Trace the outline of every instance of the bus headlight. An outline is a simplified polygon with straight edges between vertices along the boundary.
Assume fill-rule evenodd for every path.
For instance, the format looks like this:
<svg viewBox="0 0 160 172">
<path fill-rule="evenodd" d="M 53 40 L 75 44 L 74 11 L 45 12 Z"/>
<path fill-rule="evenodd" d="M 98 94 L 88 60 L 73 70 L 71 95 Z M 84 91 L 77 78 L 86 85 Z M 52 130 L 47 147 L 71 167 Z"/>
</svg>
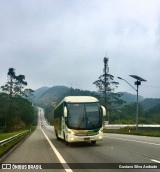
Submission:
<svg viewBox="0 0 160 172">
<path fill-rule="evenodd" d="M 74 132 L 72 130 L 68 130 L 68 134 L 74 134 Z"/>
<path fill-rule="evenodd" d="M 102 139 L 102 136 L 100 134 L 99 139 Z"/>
<path fill-rule="evenodd" d="M 75 140 L 73 139 L 75 138 L 71 137 L 71 141 Z"/>
</svg>

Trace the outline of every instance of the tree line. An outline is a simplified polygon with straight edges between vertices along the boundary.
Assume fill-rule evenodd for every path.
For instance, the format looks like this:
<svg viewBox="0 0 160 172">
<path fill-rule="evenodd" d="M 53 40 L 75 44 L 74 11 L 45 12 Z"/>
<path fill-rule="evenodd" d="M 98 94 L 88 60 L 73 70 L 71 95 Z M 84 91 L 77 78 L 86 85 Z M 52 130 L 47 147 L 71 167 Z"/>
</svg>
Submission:
<svg viewBox="0 0 160 172">
<path fill-rule="evenodd" d="M 107 113 L 107 118 L 106 120 L 110 122 L 108 123 L 112 123 L 119 124 L 117 123 L 124 124 L 135 124 L 136 122 L 136 103 L 132 103 L 128 104 L 123 100 L 121 98 L 122 94 L 116 93 L 114 92 L 117 87 L 118 87 L 119 83 L 114 80 L 114 76 L 109 73 L 109 68 L 108 63 L 109 59 L 108 57 L 104 57 L 104 66 L 102 75 L 99 76 L 98 80 L 92 83 L 95 84 L 98 89 L 98 94 L 97 96 L 101 103 L 101 104 L 105 106 Z M 146 111 L 139 103 L 139 123 L 144 124 L 159 124 L 160 122 L 160 113 L 159 108 L 160 110 L 160 104 Z"/>
<path fill-rule="evenodd" d="M 27 82 L 25 80 L 25 76 L 20 74 L 21 75 L 16 75 L 15 70 L 14 68 L 9 68 L 7 75 L 7 81 L 5 85 L 1 86 L 2 92 L 0 95 L 0 127 L 4 129 L 7 131 L 13 130 L 17 130 L 28 127 L 35 124 L 37 119 L 36 112 L 36 111 L 32 105 L 31 98 L 33 96 L 33 92 L 35 92 L 31 89 L 25 88 L 27 86 Z"/>
<path fill-rule="evenodd" d="M 99 89 L 96 92 L 86 91 L 83 90 L 70 88 L 66 93 L 64 93 L 64 89 L 67 90 L 66 88 L 63 88 L 63 93 L 56 94 L 52 94 L 53 90 L 54 89 L 50 89 L 50 91 L 46 97 L 45 98 L 45 103 L 37 104 L 45 109 L 45 113 L 46 117 L 51 124 L 53 124 L 53 104 L 48 103 L 50 99 L 48 96 L 50 96 L 54 97 L 54 105 L 58 104 L 65 96 L 93 96 L 99 99 L 100 103 L 101 104 L 106 107 L 107 113 L 107 117 L 105 120 L 109 121 L 110 125 L 112 123 L 119 124 L 117 123 L 124 124 L 135 124 L 136 122 L 136 104 L 134 103 L 128 104 L 121 98 L 122 94 L 114 92 L 118 86 L 120 84 L 114 80 L 114 76 L 109 73 L 109 68 L 108 64 L 109 60 L 106 56 L 103 60 L 104 66 L 102 75 L 100 75 L 98 79 L 92 83 Z M 160 113 L 159 109 L 160 105 L 157 105 L 157 107 L 149 110 L 147 112 L 139 103 L 139 123 L 146 124 L 154 124 L 159 123 L 160 119 Z M 30 91 L 29 89 L 27 94 L 28 96 L 30 95 Z M 58 89 L 57 87 L 56 93 L 58 93 Z M 24 79 L 24 76 L 19 78 Z M 25 86 L 25 80 L 23 83 L 24 83 Z M 18 95 L 21 92 L 19 91 Z M 22 88 L 22 84 L 20 88 Z"/>
</svg>

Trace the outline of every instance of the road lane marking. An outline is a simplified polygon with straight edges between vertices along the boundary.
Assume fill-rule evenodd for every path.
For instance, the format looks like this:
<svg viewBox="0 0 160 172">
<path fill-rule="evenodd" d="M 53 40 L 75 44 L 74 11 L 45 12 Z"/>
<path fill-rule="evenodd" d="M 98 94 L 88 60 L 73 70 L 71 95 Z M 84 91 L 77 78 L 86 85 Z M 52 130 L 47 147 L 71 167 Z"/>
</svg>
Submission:
<svg viewBox="0 0 160 172">
<path fill-rule="evenodd" d="M 73 172 L 67 164 L 63 157 L 61 155 L 52 143 L 48 137 L 45 133 L 42 128 L 41 129 L 43 133 L 50 145 L 52 149 L 56 155 L 60 162 L 63 166 L 65 171 L 68 172 Z"/>
<path fill-rule="evenodd" d="M 157 163 L 160 163 L 160 161 L 153 159 L 150 160 Z"/>
<path fill-rule="evenodd" d="M 106 137 L 116 139 L 129 141 L 133 141 L 139 143 L 143 143 L 153 145 L 160 146 L 160 144 L 156 143 L 147 142 L 135 140 L 126 139 L 122 138 L 117 138 L 109 136 L 103 136 Z"/>
</svg>

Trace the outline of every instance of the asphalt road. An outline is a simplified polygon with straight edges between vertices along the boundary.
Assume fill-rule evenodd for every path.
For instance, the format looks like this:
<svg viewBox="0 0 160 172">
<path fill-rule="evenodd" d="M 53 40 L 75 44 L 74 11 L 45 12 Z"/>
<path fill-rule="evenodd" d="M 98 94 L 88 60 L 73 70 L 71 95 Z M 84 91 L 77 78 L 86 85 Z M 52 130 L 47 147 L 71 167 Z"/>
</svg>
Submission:
<svg viewBox="0 0 160 172">
<path fill-rule="evenodd" d="M 149 163 L 151 166 L 156 164 L 160 166 L 160 138 L 139 136 L 126 135 L 114 134 L 105 133 L 103 141 L 99 142 L 94 146 L 88 143 L 76 143 L 69 145 L 65 145 L 65 143 L 61 140 L 58 141 L 55 136 L 54 129 L 52 126 L 48 125 L 44 118 L 44 114 L 42 109 L 39 109 L 39 123 L 37 128 L 34 133 L 30 136 L 8 156 L 2 163 L 61 163 L 66 169 L 57 170 L 55 169 L 51 171 L 66 171 L 70 172 L 75 171 L 120 171 L 124 171 L 123 167 L 139 165 L 139 163 Z M 107 169 L 100 163 L 117 163 L 121 169 Z M 134 169 L 130 168 L 125 170 L 125 172 L 136 171 L 160 171 L 153 169 Z M 75 167 L 80 167 L 81 169 L 74 169 L 73 166 L 75 164 L 74 168 Z M 89 167 L 94 169 L 82 169 L 84 168 L 89 168 Z M 38 171 L 47 171 L 45 170 L 35 170 Z M 70 165 L 68 167 L 66 162 Z M 17 170 L 20 171 L 25 171 L 23 170 Z M 4 171 L 9 171 L 8 169 Z M 73 164 L 69 164 L 70 163 L 75 163 Z M 127 164 L 132 163 L 134 164 Z M 102 169 L 95 169 L 100 168 Z"/>
</svg>

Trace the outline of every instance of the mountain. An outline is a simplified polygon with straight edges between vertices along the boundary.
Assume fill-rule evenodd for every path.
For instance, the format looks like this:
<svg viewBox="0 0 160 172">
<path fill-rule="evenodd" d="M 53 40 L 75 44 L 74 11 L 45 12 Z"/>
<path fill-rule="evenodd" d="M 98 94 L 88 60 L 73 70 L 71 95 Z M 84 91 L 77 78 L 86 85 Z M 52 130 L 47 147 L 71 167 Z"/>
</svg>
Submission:
<svg viewBox="0 0 160 172">
<path fill-rule="evenodd" d="M 69 91 L 69 88 L 65 86 L 54 86 L 52 87 L 47 89 L 45 86 L 45 88 L 43 87 L 37 90 L 38 91 L 38 95 L 37 93 L 34 95 L 35 97 L 33 101 L 33 103 L 39 106 L 42 106 L 43 107 L 49 104 L 50 104 L 54 105 L 57 101 L 57 99 L 58 99 L 64 94 Z"/>
<path fill-rule="evenodd" d="M 54 86 L 50 88 L 46 91 L 42 93 L 43 92 L 39 92 L 42 94 L 35 94 L 35 96 L 33 102 L 34 104 L 38 106 L 45 107 L 49 105 L 55 106 L 56 105 L 66 96 L 91 96 L 95 95 L 95 92 L 93 92 L 86 90 L 75 89 L 64 86 Z M 44 90 L 42 89 L 40 88 L 40 90 Z"/>
<path fill-rule="evenodd" d="M 34 98 L 38 98 L 43 94 L 50 88 L 45 86 L 40 88 L 36 90 L 35 90 L 34 94 Z"/>
<path fill-rule="evenodd" d="M 137 95 L 131 94 L 132 93 L 122 92 L 117 92 L 122 95 L 121 98 L 123 100 L 128 104 L 129 103 L 137 102 Z M 139 98 L 139 102 L 143 101 L 145 99 L 143 97 L 139 95 L 138 98 Z"/>
<path fill-rule="evenodd" d="M 153 108 L 159 104 L 160 104 L 160 99 L 156 98 L 148 98 L 144 99 L 144 100 L 140 102 L 140 105 L 145 109 L 143 110 L 147 110 Z"/>
<path fill-rule="evenodd" d="M 54 86 L 50 88 L 48 87 L 42 87 L 35 91 L 34 96 L 35 96 L 33 102 L 36 106 L 39 106 L 44 108 L 46 117 L 52 124 L 53 122 L 53 110 L 56 105 L 66 96 L 96 96 L 100 98 L 99 94 L 97 92 L 93 92 L 86 90 L 75 89 L 64 86 Z M 120 95 L 121 93 L 121 99 L 127 102 L 117 108 L 113 106 L 110 116 L 110 122 L 117 123 L 117 119 L 119 121 L 117 117 L 117 113 L 116 109 L 120 109 L 122 111 L 121 116 L 121 118 L 122 122 L 127 123 L 134 123 L 135 121 L 136 106 L 137 96 L 129 93 L 123 92 L 119 92 Z M 155 99 L 149 98 L 145 99 L 141 96 L 139 96 L 139 105 L 140 103 L 139 110 L 140 116 L 139 120 L 141 123 L 145 123 L 150 124 L 157 123 L 160 119 L 160 99 Z M 101 98 L 100 101 L 102 101 Z"/>
<path fill-rule="evenodd" d="M 88 91 L 84 90 L 76 89 L 72 89 L 68 87 L 64 86 L 54 86 L 50 88 L 48 87 L 42 87 L 36 90 L 35 89 L 33 103 L 39 106 L 43 106 L 43 107 L 49 104 L 54 105 L 58 102 L 62 100 L 64 96 L 75 95 L 83 95 L 81 96 L 87 95 L 87 96 L 95 94 L 95 92 Z M 160 103 L 160 99 L 148 98 L 145 99 L 141 96 L 139 96 L 139 104 L 145 109 L 143 110 L 147 110 L 154 107 L 155 106 Z M 132 103 L 135 103 L 137 100 L 137 95 L 132 94 L 125 92 L 117 92 L 122 95 L 121 98 L 123 100 L 127 103 L 123 104 L 124 105 Z"/>
<path fill-rule="evenodd" d="M 160 104 L 160 99 L 156 98 L 144 98 L 141 96 L 139 96 L 139 103 L 144 109 L 145 110 L 151 109 L 152 108 L 159 104 Z M 125 103 L 128 104 L 132 103 L 137 102 L 137 95 L 135 95 L 125 92 L 120 92 L 118 93 L 122 94 L 121 99 L 127 102 Z"/>
<path fill-rule="evenodd" d="M 148 113 L 151 114 L 158 114 L 159 115 L 159 119 L 160 119 L 160 103 L 157 104 L 153 107 L 148 110 Z M 160 121 L 160 120 L 157 120 L 159 121 Z"/>
</svg>

